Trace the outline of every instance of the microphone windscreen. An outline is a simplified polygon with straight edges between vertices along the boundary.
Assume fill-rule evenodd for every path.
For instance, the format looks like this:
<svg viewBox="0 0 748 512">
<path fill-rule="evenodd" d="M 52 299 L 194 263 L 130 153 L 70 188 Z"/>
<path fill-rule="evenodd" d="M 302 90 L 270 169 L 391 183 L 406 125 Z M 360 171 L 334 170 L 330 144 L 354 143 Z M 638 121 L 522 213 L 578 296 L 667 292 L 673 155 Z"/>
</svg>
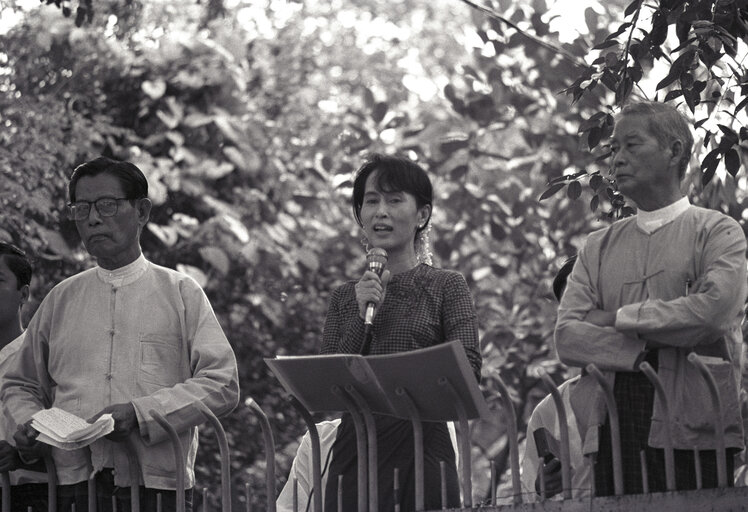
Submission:
<svg viewBox="0 0 748 512">
<path fill-rule="evenodd" d="M 373 248 L 368 251 L 366 258 L 367 265 L 376 264 L 383 266 L 387 263 L 388 257 L 386 250 L 379 248 Z"/>
</svg>

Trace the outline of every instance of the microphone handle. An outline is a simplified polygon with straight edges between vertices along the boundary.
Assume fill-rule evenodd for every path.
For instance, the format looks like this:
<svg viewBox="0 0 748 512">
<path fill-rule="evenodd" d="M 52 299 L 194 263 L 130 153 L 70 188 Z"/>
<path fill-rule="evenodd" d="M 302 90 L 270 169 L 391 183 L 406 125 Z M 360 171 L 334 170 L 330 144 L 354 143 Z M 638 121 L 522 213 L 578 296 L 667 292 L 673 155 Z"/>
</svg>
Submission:
<svg viewBox="0 0 748 512">
<path fill-rule="evenodd" d="M 367 305 L 365 312 L 365 317 L 364 321 L 366 325 L 371 325 L 373 324 L 373 320 L 375 309 L 375 305 L 373 302 L 369 302 Z"/>
<path fill-rule="evenodd" d="M 370 302 L 367 306 L 365 313 L 364 328 L 364 341 L 361 352 L 361 355 L 368 355 L 370 347 L 372 334 L 371 331 L 373 323 L 373 319 L 375 308 L 374 303 Z"/>
<path fill-rule="evenodd" d="M 368 323 L 365 323 L 364 328 L 364 340 L 360 354 L 365 356 L 370 354 L 369 353 L 371 342 L 372 334 L 371 332 L 372 324 Z"/>
<path fill-rule="evenodd" d="M 368 355 L 372 338 L 372 328 L 374 315 L 376 306 L 373 302 L 368 302 L 365 312 L 364 327 L 364 340 L 361 352 L 362 355 Z M 381 277 L 384 269 L 384 262 L 378 261 L 368 261 L 368 269 L 376 274 L 376 275 Z M 385 263 L 386 261 L 386 252 L 385 254 Z"/>
</svg>

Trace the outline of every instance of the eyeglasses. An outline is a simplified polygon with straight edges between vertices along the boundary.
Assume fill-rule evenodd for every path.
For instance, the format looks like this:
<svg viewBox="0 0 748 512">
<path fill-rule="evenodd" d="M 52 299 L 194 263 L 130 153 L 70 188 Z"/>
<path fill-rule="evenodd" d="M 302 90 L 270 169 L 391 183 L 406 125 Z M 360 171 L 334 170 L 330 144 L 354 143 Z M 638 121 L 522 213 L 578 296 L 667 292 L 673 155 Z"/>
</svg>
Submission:
<svg viewBox="0 0 748 512">
<path fill-rule="evenodd" d="M 68 219 L 75 221 L 81 221 L 89 219 L 92 204 L 94 206 L 101 217 L 109 217 L 113 216 L 117 213 L 119 201 L 126 201 L 130 199 L 122 198 L 102 197 L 94 201 L 79 201 L 67 204 L 68 212 Z"/>
</svg>

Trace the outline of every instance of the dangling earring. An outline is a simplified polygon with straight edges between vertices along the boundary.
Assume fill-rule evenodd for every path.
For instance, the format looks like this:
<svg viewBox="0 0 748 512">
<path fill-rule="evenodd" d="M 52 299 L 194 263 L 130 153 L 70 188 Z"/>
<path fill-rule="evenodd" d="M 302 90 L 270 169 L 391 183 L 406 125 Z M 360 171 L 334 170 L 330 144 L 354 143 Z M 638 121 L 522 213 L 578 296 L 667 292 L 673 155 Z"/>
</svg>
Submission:
<svg viewBox="0 0 748 512">
<path fill-rule="evenodd" d="M 433 265 L 432 257 L 433 255 L 430 246 L 430 236 L 429 236 L 432 227 L 429 221 L 425 228 L 423 226 L 419 226 L 420 231 L 416 241 L 416 256 L 419 262 L 429 265 Z"/>
<path fill-rule="evenodd" d="M 360 241 L 360 242 L 364 249 L 367 254 L 369 250 L 369 243 L 368 239 L 365 234 L 361 236 Z"/>
</svg>

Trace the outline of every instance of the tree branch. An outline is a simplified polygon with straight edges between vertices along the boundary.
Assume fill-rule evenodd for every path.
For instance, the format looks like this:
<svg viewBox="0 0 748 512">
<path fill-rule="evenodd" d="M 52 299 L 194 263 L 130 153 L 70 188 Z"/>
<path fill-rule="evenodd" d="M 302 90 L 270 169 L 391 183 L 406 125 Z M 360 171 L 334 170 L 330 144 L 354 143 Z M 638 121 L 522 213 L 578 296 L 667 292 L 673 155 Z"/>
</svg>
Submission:
<svg viewBox="0 0 748 512">
<path fill-rule="evenodd" d="M 569 61 L 577 67 L 586 69 L 588 65 L 567 51 L 534 35 L 528 33 L 524 31 L 511 21 L 492 10 L 484 6 L 479 5 L 471 0 L 459 0 L 472 8 L 481 12 L 492 18 L 497 20 L 514 29 L 521 35 L 531 41 L 541 46 L 554 52 Z"/>
</svg>

